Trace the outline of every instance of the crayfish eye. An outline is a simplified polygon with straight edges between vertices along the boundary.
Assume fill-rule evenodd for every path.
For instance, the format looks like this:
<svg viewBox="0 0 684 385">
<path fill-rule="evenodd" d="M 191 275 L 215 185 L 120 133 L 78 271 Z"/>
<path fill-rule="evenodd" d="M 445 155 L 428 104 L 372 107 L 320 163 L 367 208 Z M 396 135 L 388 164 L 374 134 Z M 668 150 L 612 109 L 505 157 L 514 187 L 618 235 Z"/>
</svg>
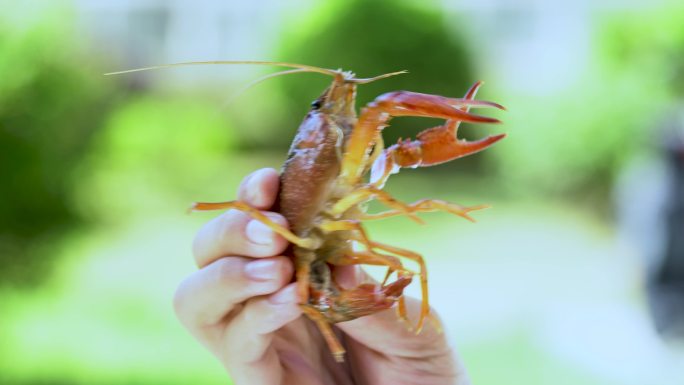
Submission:
<svg viewBox="0 0 684 385">
<path fill-rule="evenodd" d="M 313 110 L 319 110 L 322 106 L 322 102 L 319 98 L 311 103 L 311 106 Z"/>
</svg>

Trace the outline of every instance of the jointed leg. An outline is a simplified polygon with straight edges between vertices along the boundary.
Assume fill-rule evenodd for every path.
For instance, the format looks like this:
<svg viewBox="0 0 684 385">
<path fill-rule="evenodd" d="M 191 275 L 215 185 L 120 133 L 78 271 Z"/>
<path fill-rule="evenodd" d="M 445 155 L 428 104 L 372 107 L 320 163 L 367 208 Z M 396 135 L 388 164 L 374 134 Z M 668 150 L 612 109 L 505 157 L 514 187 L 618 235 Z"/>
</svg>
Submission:
<svg viewBox="0 0 684 385">
<path fill-rule="evenodd" d="M 296 267 L 296 289 L 297 299 L 299 304 L 307 304 L 309 300 L 309 284 L 310 272 L 311 268 L 309 263 L 303 263 Z"/>
<path fill-rule="evenodd" d="M 342 258 L 333 262 L 337 266 L 364 264 L 368 265 L 387 266 L 388 270 L 380 286 L 385 287 L 389 278 L 393 272 L 397 271 L 400 276 L 412 276 L 417 274 L 408 270 L 403 266 L 398 258 L 392 256 L 370 252 L 353 252 L 347 254 Z M 402 294 L 397 301 L 397 316 L 406 323 L 407 327 L 412 331 L 412 326 L 408 320 L 404 297 Z"/>
<path fill-rule="evenodd" d="M 433 326 L 437 332 L 442 332 L 442 326 L 438 318 L 430 312 L 430 309 L 428 301 L 427 282 L 427 272 L 425 268 L 422 256 L 418 254 L 402 249 L 386 245 L 381 245 L 391 252 L 413 260 L 417 262 L 421 265 L 421 287 L 423 291 L 423 298 L 421 304 L 421 313 L 419 317 L 419 321 L 416 327 L 416 333 L 420 333 L 423 327 L 423 322 L 424 318 L 427 318 Z M 397 313 L 398 317 L 407 323 L 411 331 L 412 329 L 407 317 L 405 301 L 403 296 L 398 300 Z M 399 274 L 401 278 L 401 271 Z"/>
<path fill-rule="evenodd" d="M 425 223 L 421 219 L 412 213 L 412 209 L 404 203 L 399 201 L 390 195 L 390 194 L 371 185 L 366 185 L 354 191 L 337 202 L 333 206 L 329 211 L 330 214 L 335 217 L 341 215 L 352 207 L 371 199 L 376 199 L 387 206 L 408 216 L 413 220 L 421 224 Z"/>
<path fill-rule="evenodd" d="M 387 266 L 388 269 L 380 287 L 384 287 L 392 273 L 397 272 L 399 278 L 408 275 L 412 276 L 417 274 L 405 268 L 397 257 L 379 253 L 372 250 L 372 245 L 360 222 L 355 220 L 327 221 L 318 227 L 325 231 L 330 231 L 351 230 L 356 232 L 355 240 L 359 241 L 367 247 L 367 251 L 350 251 L 346 253 L 341 257 L 328 262 L 338 266 L 364 264 L 368 265 Z M 413 329 L 408 319 L 406 309 L 405 300 L 402 294 L 397 301 L 397 315 L 407 326 L 411 330 Z"/>
<path fill-rule="evenodd" d="M 334 357 L 337 362 L 343 362 L 344 358 L 345 350 L 340 343 L 334 333 L 331 326 L 322 314 L 312 307 L 308 305 L 301 305 L 302 312 L 315 322 L 331 351 Z"/>
<path fill-rule="evenodd" d="M 413 327 L 408 319 L 405 300 L 405 298 L 403 295 L 398 299 L 397 304 L 397 310 L 396 308 L 397 317 L 404 322 L 409 330 L 413 330 Z"/>
<path fill-rule="evenodd" d="M 475 223 L 475 219 L 468 214 L 473 211 L 489 208 L 491 206 L 485 205 L 481 205 L 466 207 L 454 203 L 433 199 L 424 199 L 408 204 L 407 206 L 413 213 L 420 212 L 444 211 L 464 218 Z M 381 219 L 401 215 L 405 215 L 405 211 L 393 210 L 372 214 L 364 214 L 359 220 L 370 220 Z"/>
<path fill-rule="evenodd" d="M 199 211 L 220 210 L 234 209 L 244 212 L 253 218 L 263 223 L 276 233 L 280 235 L 292 243 L 298 246 L 309 249 L 315 249 L 317 246 L 316 242 L 310 238 L 302 238 L 294 234 L 287 228 L 273 221 L 257 209 L 252 207 L 241 201 L 231 201 L 229 202 L 205 203 L 202 202 L 194 203 L 190 209 Z"/>
<path fill-rule="evenodd" d="M 376 242 L 371 242 L 374 248 L 377 248 L 411 260 L 419 264 L 420 268 L 420 279 L 422 296 L 421 311 L 418 322 L 416 326 L 416 333 L 420 333 L 423 327 L 425 318 L 429 316 L 430 308 L 428 298 L 428 290 L 427 271 L 424 259 L 421 255 L 407 250 L 384 244 Z"/>
<path fill-rule="evenodd" d="M 416 273 L 405 268 L 399 259 L 395 257 L 375 252 L 354 252 L 346 253 L 344 257 L 333 262 L 333 264 L 340 266 L 345 265 L 353 265 L 360 264 L 384 266 L 388 267 L 386 274 L 380 286 L 384 288 L 387 284 L 387 282 L 392 273 L 397 272 L 398 277 L 418 275 Z M 409 330 L 413 330 L 413 327 L 408 319 L 406 308 L 405 299 L 402 294 L 397 300 L 397 309 L 396 307 L 397 317 L 404 322 Z"/>
<path fill-rule="evenodd" d="M 417 273 L 413 271 L 406 269 L 398 258 L 388 255 L 366 251 L 349 251 L 339 258 L 328 262 L 336 266 L 364 265 L 381 266 L 385 266 L 389 268 L 387 275 L 389 276 L 393 271 L 401 271 L 412 275 Z M 386 280 L 382 282 L 382 286 L 386 285 Z"/>
<path fill-rule="evenodd" d="M 403 271 L 415 274 L 403 266 L 398 258 L 373 251 L 373 245 L 359 220 L 344 220 L 332 221 L 322 222 L 318 227 L 325 232 L 342 231 L 354 231 L 350 238 L 361 243 L 366 247 L 367 251 L 349 251 L 340 257 L 334 260 L 327 261 L 334 265 L 342 265 L 364 264 L 382 266 L 386 266 L 389 268 L 388 275 L 395 271 Z M 387 276 L 381 285 L 386 283 Z"/>
<path fill-rule="evenodd" d="M 361 225 L 360 221 L 356 220 L 328 220 L 330 221 L 325 221 L 317 226 L 321 230 L 327 233 L 331 232 L 340 231 L 354 231 L 359 235 L 359 239 L 370 251 L 371 247 L 370 241 L 365 230 Z"/>
<path fill-rule="evenodd" d="M 397 316 L 406 326 L 409 331 L 413 331 L 413 326 L 408 318 L 405 299 L 404 295 L 398 298 L 397 303 L 396 312 Z M 388 269 L 388 274 L 385 278 L 385 282 L 392 272 Z M 401 277 L 401 272 L 397 274 Z M 384 281 L 383 284 L 384 287 Z"/>
</svg>

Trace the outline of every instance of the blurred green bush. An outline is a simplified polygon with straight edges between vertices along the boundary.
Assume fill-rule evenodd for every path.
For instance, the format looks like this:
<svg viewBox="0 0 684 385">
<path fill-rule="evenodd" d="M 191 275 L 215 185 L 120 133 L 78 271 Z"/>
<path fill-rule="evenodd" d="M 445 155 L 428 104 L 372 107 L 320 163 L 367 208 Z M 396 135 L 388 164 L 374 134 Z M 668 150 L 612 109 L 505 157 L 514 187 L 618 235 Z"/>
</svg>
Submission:
<svg viewBox="0 0 684 385">
<path fill-rule="evenodd" d="M 230 163 L 227 159 L 235 142 L 235 131 L 215 104 L 191 95 L 170 96 L 157 93 L 131 94 L 108 118 L 101 132 L 96 136 L 91 154 L 86 158 L 80 174 L 84 183 L 78 190 L 79 206 L 91 217 L 110 222 L 118 222 L 136 215 L 157 215 L 161 212 L 182 213 L 193 199 L 199 199 L 198 190 L 210 188 L 208 178 L 216 175 L 223 180 L 229 172 Z"/>
<path fill-rule="evenodd" d="M 633 12 L 623 11 L 603 15 L 599 29 L 600 33 L 599 48 L 602 53 L 605 64 L 612 71 L 629 76 L 638 77 L 642 81 L 649 84 L 650 90 L 661 89 L 667 90 L 671 95 L 680 98 L 684 96 L 684 4 L 675 4 L 664 8 L 654 8 L 638 12 L 638 18 Z"/>
<path fill-rule="evenodd" d="M 524 195 L 544 199 L 555 196 L 559 199 L 588 204 L 592 209 L 608 213 L 612 207 L 610 200 L 615 179 L 629 160 L 654 151 L 656 142 L 661 139 L 659 127 L 677 99 L 684 95 L 684 8 L 680 5 L 647 9 L 598 12 L 594 15 L 592 47 L 584 71 L 580 72 L 578 82 L 549 96 L 512 95 L 502 97 L 511 111 L 506 116 L 506 130 L 510 135 L 499 151 L 494 152 L 508 186 Z"/>
<path fill-rule="evenodd" d="M 41 280 L 50 261 L 40 250 L 47 241 L 54 239 L 76 224 L 79 217 L 72 200 L 74 189 L 73 172 L 88 150 L 92 138 L 112 104 L 116 90 L 101 76 L 93 76 L 91 61 L 78 46 L 72 45 L 77 39 L 69 28 L 72 19 L 58 10 L 54 13 L 32 14 L 20 23 L 9 22 L 11 12 L 0 14 L 0 137 L 0 229 L 0 283 L 30 283 Z"/>
</svg>

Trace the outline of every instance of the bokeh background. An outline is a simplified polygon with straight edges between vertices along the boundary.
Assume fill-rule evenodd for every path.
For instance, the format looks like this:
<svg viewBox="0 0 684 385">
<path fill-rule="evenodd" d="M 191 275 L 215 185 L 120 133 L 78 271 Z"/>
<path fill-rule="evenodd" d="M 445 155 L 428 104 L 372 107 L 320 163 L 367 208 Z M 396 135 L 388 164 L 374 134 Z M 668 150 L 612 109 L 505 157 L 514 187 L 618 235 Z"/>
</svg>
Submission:
<svg viewBox="0 0 684 385">
<path fill-rule="evenodd" d="M 677 337 L 676 312 L 656 306 L 651 282 L 668 245 L 684 237 L 667 225 L 673 171 L 684 135 L 684 6 L 674 1 L 454 1 L 362 0 L 160 1 L 150 0 L 52 1 L 0 1 L 0 384 L 225 384 L 228 380 L 220 365 L 183 330 L 173 315 L 171 300 L 177 283 L 194 269 L 189 247 L 196 230 L 214 214 L 184 214 L 189 202 L 231 200 L 242 177 L 258 167 L 279 167 L 302 116 L 330 80 L 315 74 L 290 75 L 238 92 L 248 81 L 278 69 L 252 66 L 189 67 L 109 77 L 104 72 L 170 62 L 223 59 L 283 60 L 354 71 L 365 77 L 405 69 L 410 73 L 359 88 L 359 107 L 385 91 L 401 89 L 459 97 L 475 80 L 486 80 L 479 98 L 504 103 L 509 112 L 485 111 L 503 120 L 505 125 L 466 127 L 463 134 L 471 139 L 505 131 L 509 137 L 484 153 L 433 168 L 404 171 L 389 181 L 387 191 L 406 201 L 429 197 L 469 204 L 489 203 L 495 208 L 476 213 L 477 225 L 443 214 L 425 214 L 425 227 L 401 218 L 369 224 L 371 237 L 423 253 L 428 261 L 432 299 L 476 384 L 684 384 L 684 349 Z M 385 131 L 387 142 L 412 135 L 438 121 L 401 118 Z"/>
</svg>

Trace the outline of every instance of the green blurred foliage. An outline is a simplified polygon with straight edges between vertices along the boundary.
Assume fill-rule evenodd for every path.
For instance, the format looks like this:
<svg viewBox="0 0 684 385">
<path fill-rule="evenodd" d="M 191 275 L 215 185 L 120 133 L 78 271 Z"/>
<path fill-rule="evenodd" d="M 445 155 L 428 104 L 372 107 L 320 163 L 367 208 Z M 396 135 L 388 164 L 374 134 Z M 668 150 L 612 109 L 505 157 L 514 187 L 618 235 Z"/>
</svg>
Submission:
<svg viewBox="0 0 684 385">
<path fill-rule="evenodd" d="M 0 118 L 0 174 L 2 178 L 0 193 L 0 283 L 32 283 L 42 278 L 51 260 L 38 250 L 47 242 L 56 238 L 74 225 L 79 216 L 73 205 L 73 171 L 82 160 L 88 149 L 93 134 L 98 128 L 112 102 L 115 89 L 100 76 L 94 76 L 89 60 L 82 49 L 73 43 L 77 40 L 68 26 L 69 14 L 56 6 L 51 6 L 48 11 L 37 14 L 30 9 L 31 15 L 17 24 L 9 16 L 18 16 L 7 11 L 0 15 Z"/>
<path fill-rule="evenodd" d="M 612 72 L 641 78 L 652 89 L 663 88 L 670 91 L 674 97 L 684 97 L 684 5 L 676 3 L 666 8 L 654 8 L 640 11 L 638 15 L 633 12 L 613 12 L 602 16 L 601 21 L 599 49 L 603 54 L 606 66 Z"/>
<path fill-rule="evenodd" d="M 584 203 L 605 214 L 611 211 L 610 198 L 615 179 L 630 159 L 653 152 L 660 137 L 658 127 L 672 104 L 684 91 L 684 13 L 680 4 L 665 8 L 599 13 L 594 17 L 594 42 L 586 70 L 580 75 L 580 81 L 552 95 L 534 96 L 512 95 L 502 97 L 510 112 L 505 116 L 506 130 L 510 136 L 495 153 L 508 187 L 522 194 L 549 198 L 549 193 L 561 199 Z"/>
<path fill-rule="evenodd" d="M 291 21 L 291 26 L 283 37 L 278 57 L 286 61 L 310 64 L 326 68 L 350 70 L 356 72 L 359 77 L 368 77 L 406 69 L 409 73 L 370 84 L 359 86 L 357 101 L 359 106 L 366 104 L 382 93 L 397 89 L 404 89 L 420 92 L 459 96 L 475 81 L 467 47 L 464 41 L 455 33 L 448 28 L 444 15 L 425 3 L 390 0 L 366 0 L 338 1 L 323 2 L 306 17 Z M 304 113 L 308 110 L 308 103 L 302 107 L 303 101 L 312 101 L 322 93 L 329 79 L 305 83 L 294 77 L 285 77 L 281 79 L 290 111 L 298 109 Z"/>
<path fill-rule="evenodd" d="M 511 111 L 506 117 L 506 132 L 510 135 L 493 153 L 497 159 L 501 170 L 501 179 L 509 190 L 519 194 L 550 199 L 581 201 L 591 206 L 609 209 L 610 192 L 615 178 L 627 160 L 646 149 L 648 132 L 662 97 L 651 92 L 649 100 L 634 90 L 644 89 L 637 79 L 622 79 L 588 76 L 584 82 L 554 96 L 553 102 L 544 97 L 519 97 L 507 104 Z"/>
<path fill-rule="evenodd" d="M 159 94 L 144 94 L 130 97 L 112 114 L 97 137 L 91 154 L 79 172 L 84 182 L 78 192 L 80 207 L 91 216 L 100 220 L 118 221 L 137 214 L 146 214 L 168 210 L 182 212 L 183 206 L 168 207 L 170 201 L 178 204 L 176 198 L 189 195 L 201 186 L 206 186 L 206 176 L 221 173 L 227 174 L 225 158 L 234 144 L 235 131 L 228 123 L 217 106 L 200 98 L 187 95 L 171 97 Z M 182 204 L 188 206 L 190 201 Z"/>
</svg>

